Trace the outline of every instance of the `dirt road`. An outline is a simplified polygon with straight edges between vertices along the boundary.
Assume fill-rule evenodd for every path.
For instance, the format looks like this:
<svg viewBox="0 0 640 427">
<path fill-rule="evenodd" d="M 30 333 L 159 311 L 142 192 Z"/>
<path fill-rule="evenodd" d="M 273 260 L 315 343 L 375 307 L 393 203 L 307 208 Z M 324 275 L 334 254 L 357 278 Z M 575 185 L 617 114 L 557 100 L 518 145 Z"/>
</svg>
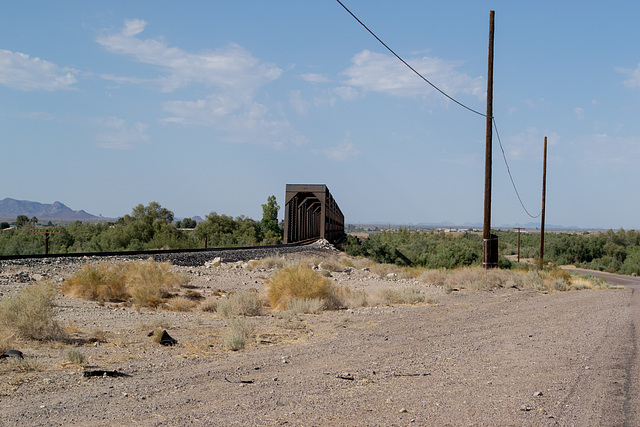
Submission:
<svg viewBox="0 0 640 427">
<path fill-rule="evenodd" d="M 283 329 L 281 317 L 265 316 L 256 319 L 256 342 L 241 352 L 222 352 L 214 337 L 222 322 L 211 313 L 134 312 L 112 307 L 98 307 L 93 303 L 61 299 L 60 318 L 84 330 L 93 326 L 112 330 L 117 338 L 108 343 L 80 348 L 89 355 L 90 368 L 116 369 L 131 376 L 83 378 L 81 369 L 61 362 L 63 347 L 36 346 L 27 350 L 39 356 L 45 368 L 31 372 L 0 371 L 0 425 L 208 425 L 377 426 L 382 425 L 477 426 L 640 426 L 640 368 L 637 345 L 640 317 L 640 297 L 634 285 L 624 289 L 558 292 L 547 295 L 529 290 L 459 291 L 437 295 L 437 305 L 371 307 L 299 316 L 296 326 Z M 145 333 L 161 320 L 181 345 L 163 348 L 150 342 Z M 360 287 L 380 286 L 380 279 L 359 280 Z M 243 283 L 252 284 L 257 277 L 243 276 Z M 214 272 L 199 274 L 212 274 L 212 287 L 219 285 Z"/>
</svg>

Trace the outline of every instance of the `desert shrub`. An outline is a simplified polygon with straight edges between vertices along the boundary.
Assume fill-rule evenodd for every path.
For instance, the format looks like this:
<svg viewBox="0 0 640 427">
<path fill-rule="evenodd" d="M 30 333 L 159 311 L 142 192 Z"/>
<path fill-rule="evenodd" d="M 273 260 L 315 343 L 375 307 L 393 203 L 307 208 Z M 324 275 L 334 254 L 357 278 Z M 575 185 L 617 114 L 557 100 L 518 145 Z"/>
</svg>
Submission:
<svg viewBox="0 0 640 427">
<path fill-rule="evenodd" d="M 129 296 L 126 287 L 124 269 L 124 264 L 101 263 L 97 265 L 87 263 L 70 278 L 63 283 L 61 289 L 63 293 L 74 297 L 79 298 L 102 302 L 110 301 L 114 302 L 127 300 Z"/>
<path fill-rule="evenodd" d="M 86 359 L 84 355 L 79 350 L 71 348 L 69 348 L 65 350 L 64 356 L 65 360 L 77 365 L 81 365 L 84 364 Z"/>
<path fill-rule="evenodd" d="M 344 305 L 348 308 L 356 308 L 365 307 L 369 305 L 369 298 L 368 294 L 364 291 L 360 290 L 353 291 L 347 288 L 346 287 L 342 294 L 342 300 L 344 301 Z"/>
<path fill-rule="evenodd" d="M 63 293 L 76 297 L 102 302 L 130 300 L 139 309 L 143 307 L 157 307 L 170 297 L 172 291 L 188 283 L 188 277 L 171 271 L 171 264 L 167 262 L 157 263 L 152 259 L 144 261 L 138 261 L 130 263 L 101 263 L 96 266 L 89 264 L 84 265 L 75 275 L 63 283 L 62 289 Z"/>
<path fill-rule="evenodd" d="M 200 306 L 200 309 L 205 312 L 215 312 L 217 311 L 218 303 L 218 298 L 212 297 L 210 297 L 203 301 Z"/>
<path fill-rule="evenodd" d="M 424 270 L 419 277 L 420 281 L 426 284 L 438 286 L 444 286 L 446 282 L 447 278 L 447 271 L 442 269 L 431 269 L 429 270 Z"/>
<path fill-rule="evenodd" d="M 222 339 L 223 347 L 228 350 L 235 351 L 243 349 L 246 344 L 246 339 L 252 334 L 254 327 L 250 320 L 244 317 L 235 317 L 227 319 L 227 330 Z"/>
<path fill-rule="evenodd" d="M 194 300 L 184 297 L 176 297 L 170 298 L 167 302 L 167 307 L 170 311 L 183 312 L 187 312 L 192 310 L 197 304 Z"/>
<path fill-rule="evenodd" d="M 28 339 L 40 340 L 59 339 L 63 337 L 63 330 L 54 317 L 53 300 L 54 290 L 50 285 L 45 284 L 26 287 L 16 295 L 0 301 L 0 324 L 5 330 L 14 332 L 16 336 Z"/>
<path fill-rule="evenodd" d="M 332 260 L 324 260 L 318 264 L 319 268 L 323 270 L 326 270 L 330 272 L 343 272 L 346 268 L 341 264 Z"/>
<path fill-rule="evenodd" d="M 267 282 L 267 294 L 271 308 L 285 310 L 289 300 L 296 298 L 309 299 L 319 299 L 323 300 L 327 309 L 332 309 L 340 307 L 341 303 L 338 291 L 332 281 L 325 277 L 323 277 L 315 271 L 303 265 L 289 266 L 275 272 Z"/>
<path fill-rule="evenodd" d="M 260 260 L 258 264 L 261 268 L 268 269 L 280 268 L 284 267 L 287 263 L 286 259 L 283 257 L 276 257 L 272 256 L 270 257 L 264 258 Z"/>
<path fill-rule="evenodd" d="M 417 304 L 427 302 L 427 296 L 415 288 L 407 287 L 409 288 L 395 289 L 388 288 L 382 289 L 376 293 L 375 297 L 378 302 L 383 305 L 402 304 Z"/>
<path fill-rule="evenodd" d="M 217 311 L 222 317 L 227 318 L 238 316 L 255 316 L 260 315 L 262 305 L 258 293 L 254 291 L 239 291 L 229 295 L 228 297 L 219 299 L 217 303 Z"/>
<path fill-rule="evenodd" d="M 324 307 L 324 301 L 320 299 L 297 298 L 293 298 L 288 300 L 286 304 L 286 310 L 296 314 L 316 314 L 322 311 Z"/>
</svg>

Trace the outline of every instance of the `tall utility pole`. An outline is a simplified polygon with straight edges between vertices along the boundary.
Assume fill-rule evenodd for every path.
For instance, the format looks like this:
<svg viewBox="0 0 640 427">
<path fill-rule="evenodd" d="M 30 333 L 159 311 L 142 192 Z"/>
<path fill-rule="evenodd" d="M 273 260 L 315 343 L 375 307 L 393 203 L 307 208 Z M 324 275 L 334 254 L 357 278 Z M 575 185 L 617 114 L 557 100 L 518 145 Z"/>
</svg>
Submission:
<svg viewBox="0 0 640 427">
<path fill-rule="evenodd" d="M 543 173 L 542 196 L 541 224 L 540 247 L 540 257 L 539 266 L 542 270 L 544 261 L 544 242 L 545 220 L 545 214 L 546 192 L 546 180 L 547 158 L 547 138 L 545 135 L 544 142 L 543 165 Z"/>
<path fill-rule="evenodd" d="M 492 248 L 491 223 L 492 161 L 492 147 L 493 103 L 493 68 L 494 46 L 494 17 L 495 13 L 492 9 L 490 13 L 489 42 L 487 84 L 487 101 L 486 124 L 485 170 L 484 218 L 483 229 L 483 256 L 485 268 L 494 267 L 493 263 L 494 256 Z M 494 248 L 497 249 L 497 244 Z"/>
</svg>

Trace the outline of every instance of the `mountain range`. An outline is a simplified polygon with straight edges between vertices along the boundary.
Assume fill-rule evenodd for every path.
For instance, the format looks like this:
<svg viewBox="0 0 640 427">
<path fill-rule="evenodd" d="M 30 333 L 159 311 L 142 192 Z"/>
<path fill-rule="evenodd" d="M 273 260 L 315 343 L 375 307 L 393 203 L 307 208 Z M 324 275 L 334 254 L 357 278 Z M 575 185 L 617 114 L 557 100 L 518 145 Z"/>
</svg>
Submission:
<svg viewBox="0 0 640 427">
<path fill-rule="evenodd" d="M 30 218 L 35 217 L 39 220 L 61 219 L 74 220 L 90 220 L 100 218 L 91 214 L 83 210 L 73 210 L 57 200 L 51 204 L 45 204 L 36 202 L 21 200 L 17 200 L 10 198 L 6 198 L 0 201 L 0 218 L 14 219 L 19 215 L 25 215 Z"/>
</svg>

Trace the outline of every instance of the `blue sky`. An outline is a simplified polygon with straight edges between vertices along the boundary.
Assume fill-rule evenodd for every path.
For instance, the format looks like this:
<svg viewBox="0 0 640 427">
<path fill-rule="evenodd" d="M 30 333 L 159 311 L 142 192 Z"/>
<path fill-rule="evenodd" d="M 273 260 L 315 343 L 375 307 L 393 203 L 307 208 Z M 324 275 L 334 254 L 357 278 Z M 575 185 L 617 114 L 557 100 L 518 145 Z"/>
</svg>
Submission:
<svg viewBox="0 0 640 427">
<path fill-rule="evenodd" d="M 261 204 L 273 193 L 282 206 L 286 183 L 327 183 L 349 223 L 483 222 L 485 119 L 447 100 L 394 58 L 335 1 L 125 1 L 91 2 L 8 1 L 0 15 L 0 196 L 49 203 L 58 200 L 72 208 L 113 217 L 129 213 L 136 204 L 156 201 L 180 217 L 220 213 L 261 218 Z M 441 2 L 344 0 L 344 4 L 404 59 L 446 93 L 477 111 L 485 112 L 489 10 L 495 10 L 494 114 L 507 159 L 525 207 L 535 215 L 540 211 L 543 139 L 548 136 L 547 223 L 569 226 L 640 229 L 640 25 L 640 2 L 575 2 L 453 1 Z M 494 133 L 492 225 L 534 222 L 521 207 L 513 189 Z"/>
</svg>

